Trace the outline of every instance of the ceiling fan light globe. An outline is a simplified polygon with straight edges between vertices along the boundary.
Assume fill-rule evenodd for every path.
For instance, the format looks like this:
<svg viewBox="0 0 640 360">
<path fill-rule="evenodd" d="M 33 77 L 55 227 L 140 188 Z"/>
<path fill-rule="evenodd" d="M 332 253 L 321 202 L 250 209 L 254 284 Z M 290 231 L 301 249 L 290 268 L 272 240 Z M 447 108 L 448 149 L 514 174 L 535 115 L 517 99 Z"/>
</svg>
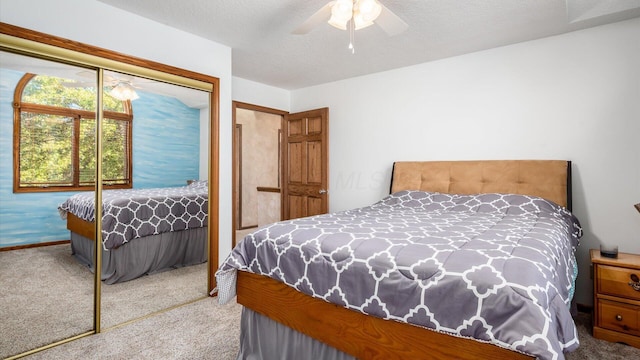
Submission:
<svg viewBox="0 0 640 360">
<path fill-rule="evenodd" d="M 328 24 L 341 30 L 345 30 L 347 29 L 346 26 L 349 20 L 349 19 L 343 20 L 345 19 L 335 18 L 333 16 L 329 19 Z"/>
<path fill-rule="evenodd" d="M 354 30 L 359 30 L 365 28 L 374 24 L 373 22 L 368 22 L 366 23 L 362 23 L 358 25 L 355 26 Z"/>
<path fill-rule="evenodd" d="M 381 12 L 382 6 L 375 0 L 360 0 L 357 5 L 356 12 L 362 17 L 363 21 L 367 23 L 372 22 L 377 19 Z"/>
<path fill-rule="evenodd" d="M 355 14 L 353 18 L 354 20 L 354 29 L 357 30 L 365 28 L 371 25 L 373 25 L 373 21 L 367 21 L 359 14 Z"/>
<path fill-rule="evenodd" d="M 350 0 L 336 0 L 331 9 L 332 13 L 332 15 L 339 16 L 341 13 L 343 18 L 346 16 L 351 17 L 351 15 L 353 11 L 353 2 Z"/>
<path fill-rule="evenodd" d="M 331 25 L 339 29 L 346 30 L 346 25 L 353 15 L 353 5 L 352 1 L 348 0 L 337 0 L 331 8 L 331 17 L 328 22 Z"/>
<path fill-rule="evenodd" d="M 351 12 L 353 9 L 353 1 L 351 0 L 336 0 L 332 6 L 332 10 L 336 9 L 337 10 L 344 13 L 345 12 Z"/>
</svg>

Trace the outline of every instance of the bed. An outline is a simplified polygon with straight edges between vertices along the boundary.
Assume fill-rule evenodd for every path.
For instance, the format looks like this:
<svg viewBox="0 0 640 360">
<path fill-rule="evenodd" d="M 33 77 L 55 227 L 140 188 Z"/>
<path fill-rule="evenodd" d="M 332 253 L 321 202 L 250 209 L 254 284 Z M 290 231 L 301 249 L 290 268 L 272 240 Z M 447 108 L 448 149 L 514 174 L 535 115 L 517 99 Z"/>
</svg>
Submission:
<svg viewBox="0 0 640 360">
<path fill-rule="evenodd" d="M 146 275 L 181 267 L 199 264 L 207 262 L 207 229 L 208 189 L 207 181 L 194 181 L 186 186 L 144 189 L 104 190 L 102 197 L 102 267 L 101 278 L 107 285 L 131 280 Z M 82 192 L 70 197 L 58 207 L 61 218 L 67 220 L 67 227 L 71 232 L 71 246 L 74 257 L 94 271 L 95 225 L 95 194 L 91 192 Z"/>
<path fill-rule="evenodd" d="M 216 273 L 220 302 L 225 303 L 236 297 L 242 306 L 240 358 L 405 359 L 479 359 L 518 358 L 561 359 L 580 344 L 571 312 L 577 267 L 575 253 L 581 233 L 579 221 L 571 214 L 571 164 L 567 161 L 543 160 L 495 160 L 491 161 L 401 162 L 394 163 L 390 195 L 370 206 L 342 212 L 280 222 L 258 229 L 238 244 Z"/>
</svg>

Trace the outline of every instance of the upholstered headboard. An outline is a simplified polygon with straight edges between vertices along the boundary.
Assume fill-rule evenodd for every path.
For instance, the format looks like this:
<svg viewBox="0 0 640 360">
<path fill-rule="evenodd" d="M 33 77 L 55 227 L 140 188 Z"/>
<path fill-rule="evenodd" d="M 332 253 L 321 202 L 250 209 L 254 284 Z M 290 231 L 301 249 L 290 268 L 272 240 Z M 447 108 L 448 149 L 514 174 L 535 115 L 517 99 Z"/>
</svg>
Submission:
<svg viewBox="0 0 640 360">
<path fill-rule="evenodd" d="M 391 193 L 403 190 L 419 190 L 446 193 L 469 194 L 498 192 L 538 196 L 554 202 L 571 210 L 571 162 L 562 160 L 482 160 L 478 161 L 436 161 L 414 162 L 394 162 L 391 184 Z"/>
</svg>

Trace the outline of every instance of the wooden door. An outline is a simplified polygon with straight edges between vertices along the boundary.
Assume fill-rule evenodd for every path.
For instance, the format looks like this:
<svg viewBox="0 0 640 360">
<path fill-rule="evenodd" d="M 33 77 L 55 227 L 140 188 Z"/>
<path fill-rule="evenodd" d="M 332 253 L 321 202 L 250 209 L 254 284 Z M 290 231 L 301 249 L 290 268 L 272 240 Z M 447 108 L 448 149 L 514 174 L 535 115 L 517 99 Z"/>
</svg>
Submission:
<svg viewBox="0 0 640 360">
<path fill-rule="evenodd" d="M 303 217 L 326 213 L 328 212 L 328 108 L 313 110 L 285 115 L 283 127 L 283 157 L 282 212 L 283 220 Z"/>
</svg>

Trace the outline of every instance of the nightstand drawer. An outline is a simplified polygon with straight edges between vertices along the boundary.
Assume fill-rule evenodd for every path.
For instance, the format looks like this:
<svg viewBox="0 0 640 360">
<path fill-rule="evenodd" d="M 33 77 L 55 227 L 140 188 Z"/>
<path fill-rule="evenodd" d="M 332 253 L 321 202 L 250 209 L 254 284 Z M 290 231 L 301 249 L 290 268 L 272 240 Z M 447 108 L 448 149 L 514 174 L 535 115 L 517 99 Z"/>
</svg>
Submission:
<svg viewBox="0 0 640 360">
<path fill-rule="evenodd" d="M 597 278 L 598 293 L 623 297 L 629 299 L 640 300 L 640 291 L 635 290 L 629 283 L 633 281 L 632 278 L 636 279 L 640 278 L 640 270 L 623 268 L 604 265 L 597 266 L 598 271 Z"/>
<path fill-rule="evenodd" d="M 598 323 L 600 327 L 633 335 L 640 335 L 639 319 L 640 311 L 640 307 L 606 300 L 600 300 L 598 303 L 598 310 L 599 316 Z"/>
</svg>

